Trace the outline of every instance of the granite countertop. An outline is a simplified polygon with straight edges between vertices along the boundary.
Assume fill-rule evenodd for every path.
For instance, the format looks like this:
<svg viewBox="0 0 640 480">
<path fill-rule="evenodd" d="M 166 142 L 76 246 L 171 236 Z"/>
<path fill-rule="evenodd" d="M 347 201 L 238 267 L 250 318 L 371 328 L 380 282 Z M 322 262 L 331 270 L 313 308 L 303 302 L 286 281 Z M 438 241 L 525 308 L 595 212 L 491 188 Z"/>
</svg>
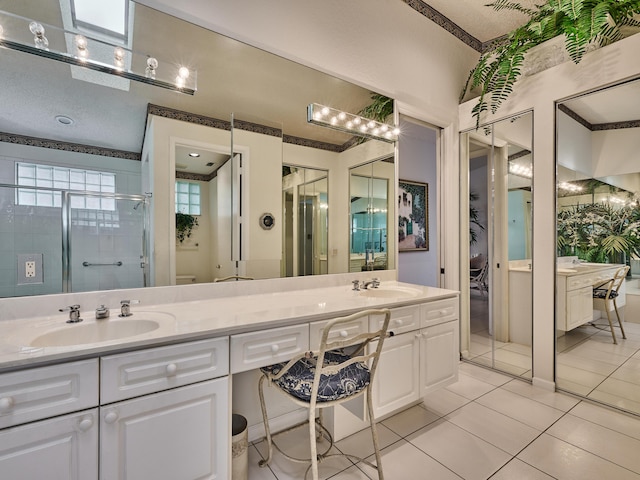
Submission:
<svg viewBox="0 0 640 480">
<path fill-rule="evenodd" d="M 66 313 L 44 316 L 0 321 L 0 372 L 18 368 L 100 355 L 184 341 L 223 336 L 325 319 L 349 314 L 368 308 L 398 307 L 458 296 L 456 291 L 390 281 L 384 281 L 374 293 L 352 290 L 351 285 L 325 287 L 194 300 L 154 305 L 131 305 L 132 317 L 119 318 L 116 311 L 112 310 L 110 318 L 96 321 L 92 311 L 82 311 L 83 322 L 75 324 L 65 323 Z M 37 338 L 53 331 L 65 344 L 67 331 L 71 337 L 80 328 L 87 330 L 113 326 L 117 323 L 131 322 L 138 320 L 156 321 L 160 326 L 151 331 L 115 340 L 60 346 L 48 346 Z"/>
</svg>

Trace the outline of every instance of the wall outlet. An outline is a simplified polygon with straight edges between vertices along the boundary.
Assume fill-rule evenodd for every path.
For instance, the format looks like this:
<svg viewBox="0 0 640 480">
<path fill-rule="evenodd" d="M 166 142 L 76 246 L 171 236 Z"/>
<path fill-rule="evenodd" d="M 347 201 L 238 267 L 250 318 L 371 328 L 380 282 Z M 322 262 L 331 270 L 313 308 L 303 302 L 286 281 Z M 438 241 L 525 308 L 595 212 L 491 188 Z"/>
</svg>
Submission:
<svg viewBox="0 0 640 480">
<path fill-rule="evenodd" d="M 36 284 L 40 284 L 44 282 L 43 267 L 43 254 L 39 253 L 35 254 L 17 254 L 17 285 Z"/>
<path fill-rule="evenodd" d="M 28 278 L 35 278 L 36 276 L 36 262 L 34 261 L 26 261 L 25 266 L 25 276 Z"/>
</svg>

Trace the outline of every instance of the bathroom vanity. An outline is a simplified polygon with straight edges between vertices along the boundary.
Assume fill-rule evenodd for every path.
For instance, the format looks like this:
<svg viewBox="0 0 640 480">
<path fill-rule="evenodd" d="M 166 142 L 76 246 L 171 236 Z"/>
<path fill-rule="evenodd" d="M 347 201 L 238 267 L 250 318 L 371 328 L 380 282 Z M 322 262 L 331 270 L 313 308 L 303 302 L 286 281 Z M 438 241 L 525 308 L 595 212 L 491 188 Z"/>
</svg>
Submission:
<svg viewBox="0 0 640 480">
<path fill-rule="evenodd" d="M 195 478 L 226 479 L 230 474 L 230 418 L 233 402 L 231 384 L 234 375 L 288 359 L 317 346 L 319 335 L 327 320 L 366 308 L 392 308 L 391 330 L 396 334 L 387 340 L 374 387 L 375 408 L 378 418 L 417 402 L 422 395 L 456 381 L 459 355 L 458 322 L 458 292 L 384 281 L 379 288 L 353 291 L 349 274 L 326 278 L 313 289 L 308 279 L 283 279 L 267 282 L 158 288 L 135 292 L 149 297 L 139 305 L 131 305 L 132 317 L 118 318 L 116 309 L 107 320 L 94 320 L 91 309 L 81 309 L 82 323 L 66 324 L 64 314 L 19 317 L 19 312 L 30 310 L 19 298 L 6 310 L 17 318 L 0 321 L 0 459 L 0 478 L 14 478 L 17 471 L 25 478 L 67 478 L 72 479 L 153 478 L 158 479 Z M 367 318 L 332 334 L 341 335 L 378 327 L 379 318 Z M 94 294 L 77 294 L 72 300 L 89 305 Z M 64 295 L 55 295 L 46 303 L 50 312 L 51 301 L 69 301 Z M 341 425 L 340 412 L 332 412 L 334 425 Z M 336 430 L 338 438 L 352 432 Z M 241 395 L 257 395 L 254 389 Z"/>
</svg>

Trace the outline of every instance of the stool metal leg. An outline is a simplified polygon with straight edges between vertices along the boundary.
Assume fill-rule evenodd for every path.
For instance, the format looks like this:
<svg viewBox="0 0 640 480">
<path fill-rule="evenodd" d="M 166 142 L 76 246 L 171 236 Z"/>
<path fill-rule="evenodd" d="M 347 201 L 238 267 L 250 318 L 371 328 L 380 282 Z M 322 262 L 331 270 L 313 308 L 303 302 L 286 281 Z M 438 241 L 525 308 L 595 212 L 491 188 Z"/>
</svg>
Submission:
<svg viewBox="0 0 640 480">
<path fill-rule="evenodd" d="M 616 301 L 616 299 L 613 299 L 613 302 L 616 314 L 618 321 L 622 334 L 623 339 L 627 339 L 624 329 L 619 313 Z"/>
<path fill-rule="evenodd" d="M 376 424 L 373 413 L 373 407 L 372 394 L 371 389 L 368 389 L 366 393 L 368 412 L 369 417 L 370 421 L 370 425 L 374 448 L 375 452 L 376 462 L 376 467 L 378 474 L 379 480 L 384 480 L 380 450 Z"/>
<path fill-rule="evenodd" d="M 265 400 L 263 388 L 264 388 L 265 375 L 261 375 L 258 386 L 260 402 L 264 425 L 267 444 L 268 449 L 267 458 L 259 461 L 259 466 L 263 467 L 267 466 L 270 462 L 273 456 L 273 447 L 272 438 L 269 426 Z"/>
<path fill-rule="evenodd" d="M 608 307 L 608 306 L 605 302 L 605 308 L 609 325 L 610 325 L 611 334 L 613 339 L 613 343 L 617 345 L 617 341 L 612 322 L 610 317 L 610 313 Z"/>
</svg>

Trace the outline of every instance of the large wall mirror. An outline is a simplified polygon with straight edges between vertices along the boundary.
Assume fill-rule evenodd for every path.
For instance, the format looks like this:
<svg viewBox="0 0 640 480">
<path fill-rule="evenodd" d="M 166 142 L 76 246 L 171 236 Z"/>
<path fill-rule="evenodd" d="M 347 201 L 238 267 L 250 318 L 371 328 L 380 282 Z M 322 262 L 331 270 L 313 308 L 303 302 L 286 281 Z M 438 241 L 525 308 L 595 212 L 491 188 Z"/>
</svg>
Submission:
<svg viewBox="0 0 640 480">
<path fill-rule="evenodd" d="M 393 144 L 372 140 L 357 142 L 352 135 L 306 123 L 306 106 L 315 101 L 355 114 L 373 102 L 373 92 L 130 1 L 128 43 L 133 50 L 157 56 L 160 70 L 180 62 L 197 72 L 198 86 L 194 97 L 136 82 L 117 80 L 103 73 L 86 77 L 78 67 L 11 50 L 3 50 L 2 81 L 0 127 L 0 182 L 5 190 L 1 199 L 3 257 L 0 297 L 58 293 L 65 290 L 62 278 L 66 262 L 88 262 L 89 267 L 68 266 L 75 280 L 92 277 L 92 282 L 69 281 L 70 289 L 124 288 L 208 282 L 231 273 L 259 279 L 293 275 L 349 272 L 350 250 L 347 218 L 330 212 L 349 211 L 349 168 L 394 156 Z M 326 228 L 326 237 L 314 234 L 312 258 L 296 253 L 295 262 L 290 261 L 283 206 L 282 165 L 326 171 L 326 190 L 332 192 L 323 218 L 321 195 L 311 195 L 320 202 L 320 214 L 306 227 Z M 91 200 L 73 213 L 68 223 L 76 227 L 67 247 L 75 253 L 70 259 L 61 260 L 59 197 L 65 189 L 128 197 L 103 207 Z M 70 13 L 62 2 L 14 2 L 11 13 L 62 28 L 69 27 Z M 42 283 L 22 282 L 17 260 L 19 255 L 37 255 L 45 273 Z M 176 211 L 198 220 L 182 241 L 176 238 Z M 18 181 L 39 201 L 21 204 L 16 201 Z M 263 230 L 259 221 L 266 212 L 274 215 L 274 227 Z M 391 190 L 395 182 L 393 173 L 384 172 Z M 386 251 L 394 252 L 394 244 L 387 239 Z M 82 183 L 68 179 L 83 174 Z M 391 254 L 385 268 L 394 268 Z M 298 252 L 310 251 L 297 244 Z"/>
<path fill-rule="evenodd" d="M 468 221 L 462 228 L 469 236 L 461 256 L 469 259 L 468 272 L 469 278 L 468 315 L 461 315 L 461 351 L 467 360 L 528 379 L 532 378 L 532 233 L 533 113 L 529 112 L 495 123 L 483 126 L 476 130 L 461 134 L 461 164 L 467 168 L 469 178 L 461 184 L 461 191 L 467 196 L 461 204 L 469 206 Z M 466 264 L 462 274 L 467 275 Z"/>
<path fill-rule="evenodd" d="M 640 359 L 638 339 L 640 335 L 640 157 L 640 80 L 635 80 L 563 101 L 557 105 L 557 224 L 556 327 L 557 331 L 556 382 L 558 388 L 640 415 Z"/>
</svg>

